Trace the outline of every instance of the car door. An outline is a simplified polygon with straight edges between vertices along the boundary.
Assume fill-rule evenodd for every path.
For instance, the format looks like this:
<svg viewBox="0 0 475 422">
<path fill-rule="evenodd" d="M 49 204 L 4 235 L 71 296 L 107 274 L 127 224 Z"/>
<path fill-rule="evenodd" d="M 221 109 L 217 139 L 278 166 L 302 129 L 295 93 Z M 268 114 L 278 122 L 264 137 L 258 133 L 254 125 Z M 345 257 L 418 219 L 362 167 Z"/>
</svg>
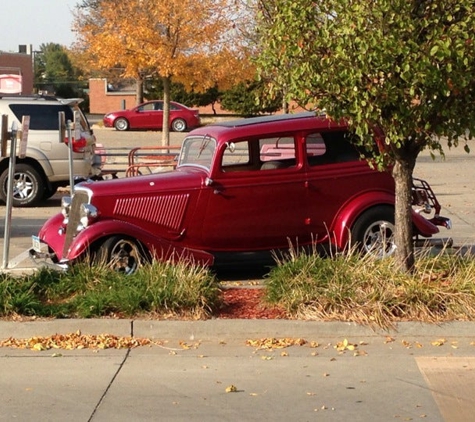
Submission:
<svg viewBox="0 0 475 422">
<path fill-rule="evenodd" d="M 307 192 L 305 206 L 309 228 L 317 239 L 322 240 L 331 235 L 332 225 L 340 209 L 353 198 L 374 187 L 374 180 L 378 173 L 371 169 L 365 160 L 361 160 L 358 149 L 352 144 L 351 136 L 346 130 L 338 129 L 308 134 L 305 143 L 307 154 Z"/>
<path fill-rule="evenodd" d="M 157 129 L 161 128 L 163 116 L 163 112 L 159 102 L 148 102 L 137 108 L 131 120 L 131 127 L 141 129 Z"/>
<path fill-rule="evenodd" d="M 202 223 L 202 235 L 204 243 L 209 250 L 218 251 L 254 251 L 289 247 L 289 241 L 293 243 L 308 237 L 303 207 L 305 199 L 304 170 L 296 155 L 297 145 L 293 137 L 288 137 L 276 148 L 270 147 L 276 145 L 277 137 L 257 139 L 228 143 L 224 150 L 218 153 L 219 169 L 212 177 L 207 210 Z"/>
</svg>

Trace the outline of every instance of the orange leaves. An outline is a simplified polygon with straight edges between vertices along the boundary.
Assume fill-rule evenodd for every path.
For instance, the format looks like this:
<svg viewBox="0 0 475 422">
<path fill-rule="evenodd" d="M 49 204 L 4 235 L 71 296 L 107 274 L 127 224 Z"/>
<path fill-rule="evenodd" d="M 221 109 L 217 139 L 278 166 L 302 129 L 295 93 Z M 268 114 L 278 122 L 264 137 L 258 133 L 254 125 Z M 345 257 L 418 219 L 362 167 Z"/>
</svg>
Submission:
<svg viewBox="0 0 475 422">
<path fill-rule="evenodd" d="M 138 71 L 154 72 L 161 77 L 170 77 L 198 90 L 221 84 L 228 85 L 231 75 L 234 81 L 254 76 L 254 67 L 250 65 L 247 54 L 242 54 L 245 43 L 238 39 L 239 31 L 232 31 L 237 15 L 233 13 L 232 3 L 227 0 L 203 0 L 199 2 L 192 0 L 169 0 L 165 2 L 158 2 L 154 0 L 130 0 L 123 2 L 105 0 L 76 15 L 74 26 L 80 40 L 82 49 L 91 56 L 90 65 L 100 69 L 122 68 L 124 77 L 136 77 Z M 234 59 L 229 61 L 229 55 Z"/>
<path fill-rule="evenodd" d="M 11 337 L 0 342 L 0 347 L 9 347 L 23 349 L 27 349 L 39 351 L 54 349 L 72 350 L 89 349 L 128 349 L 143 346 L 159 345 L 162 343 L 145 338 L 124 337 L 106 334 L 94 335 L 84 335 L 79 330 L 75 333 L 67 334 L 57 334 L 46 337 L 37 336 L 26 339 L 19 339 Z"/>
<path fill-rule="evenodd" d="M 273 338 L 263 338 L 256 340 L 247 340 L 246 345 L 260 349 L 279 349 L 297 345 L 301 346 L 307 343 L 307 341 L 303 339 L 299 338 L 298 339 L 286 338 L 279 339 Z"/>
</svg>

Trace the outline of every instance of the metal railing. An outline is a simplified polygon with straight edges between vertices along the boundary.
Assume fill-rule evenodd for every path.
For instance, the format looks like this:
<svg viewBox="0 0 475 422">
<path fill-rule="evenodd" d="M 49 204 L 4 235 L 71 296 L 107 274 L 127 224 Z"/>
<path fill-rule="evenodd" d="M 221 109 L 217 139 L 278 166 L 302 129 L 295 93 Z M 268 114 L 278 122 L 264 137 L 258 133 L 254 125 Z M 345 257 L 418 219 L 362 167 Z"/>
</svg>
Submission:
<svg viewBox="0 0 475 422">
<path fill-rule="evenodd" d="M 118 178 L 123 174 L 124 177 L 129 177 L 169 170 L 176 168 L 177 158 L 180 148 L 179 146 L 173 146 L 159 147 L 152 146 L 148 147 L 138 147 L 130 149 L 125 147 L 109 148 L 97 147 L 96 154 L 101 157 L 102 165 L 102 171 L 101 176 L 104 178 Z"/>
</svg>

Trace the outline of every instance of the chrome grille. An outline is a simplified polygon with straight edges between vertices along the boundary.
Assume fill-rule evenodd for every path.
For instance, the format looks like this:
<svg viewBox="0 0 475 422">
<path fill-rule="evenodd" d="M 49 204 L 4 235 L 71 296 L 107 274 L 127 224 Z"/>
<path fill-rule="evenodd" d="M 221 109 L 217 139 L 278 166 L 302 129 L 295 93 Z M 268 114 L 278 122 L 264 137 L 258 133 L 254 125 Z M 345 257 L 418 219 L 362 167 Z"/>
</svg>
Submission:
<svg viewBox="0 0 475 422">
<path fill-rule="evenodd" d="M 77 233 L 77 229 L 80 221 L 80 214 L 81 204 L 89 202 L 89 197 L 87 192 L 79 190 L 76 190 L 72 198 L 72 199 L 66 232 L 66 236 L 63 248 L 62 256 L 64 257 L 68 255 L 68 251 L 72 241 L 74 237 Z"/>
</svg>

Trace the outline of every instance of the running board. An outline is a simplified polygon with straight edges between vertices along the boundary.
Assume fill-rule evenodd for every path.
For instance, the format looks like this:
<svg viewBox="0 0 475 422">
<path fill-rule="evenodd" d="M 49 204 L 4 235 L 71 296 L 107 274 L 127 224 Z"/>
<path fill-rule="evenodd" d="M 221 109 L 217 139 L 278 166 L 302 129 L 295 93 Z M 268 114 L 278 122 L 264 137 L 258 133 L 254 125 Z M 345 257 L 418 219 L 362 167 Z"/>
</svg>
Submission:
<svg viewBox="0 0 475 422">
<path fill-rule="evenodd" d="M 426 239 L 419 239 L 415 240 L 414 245 L 417 247 L 430 247 L 445 248 L 449 248 L 453 246 L 453 239 L 451 238 L 428 238 Z"/>
</svg>

